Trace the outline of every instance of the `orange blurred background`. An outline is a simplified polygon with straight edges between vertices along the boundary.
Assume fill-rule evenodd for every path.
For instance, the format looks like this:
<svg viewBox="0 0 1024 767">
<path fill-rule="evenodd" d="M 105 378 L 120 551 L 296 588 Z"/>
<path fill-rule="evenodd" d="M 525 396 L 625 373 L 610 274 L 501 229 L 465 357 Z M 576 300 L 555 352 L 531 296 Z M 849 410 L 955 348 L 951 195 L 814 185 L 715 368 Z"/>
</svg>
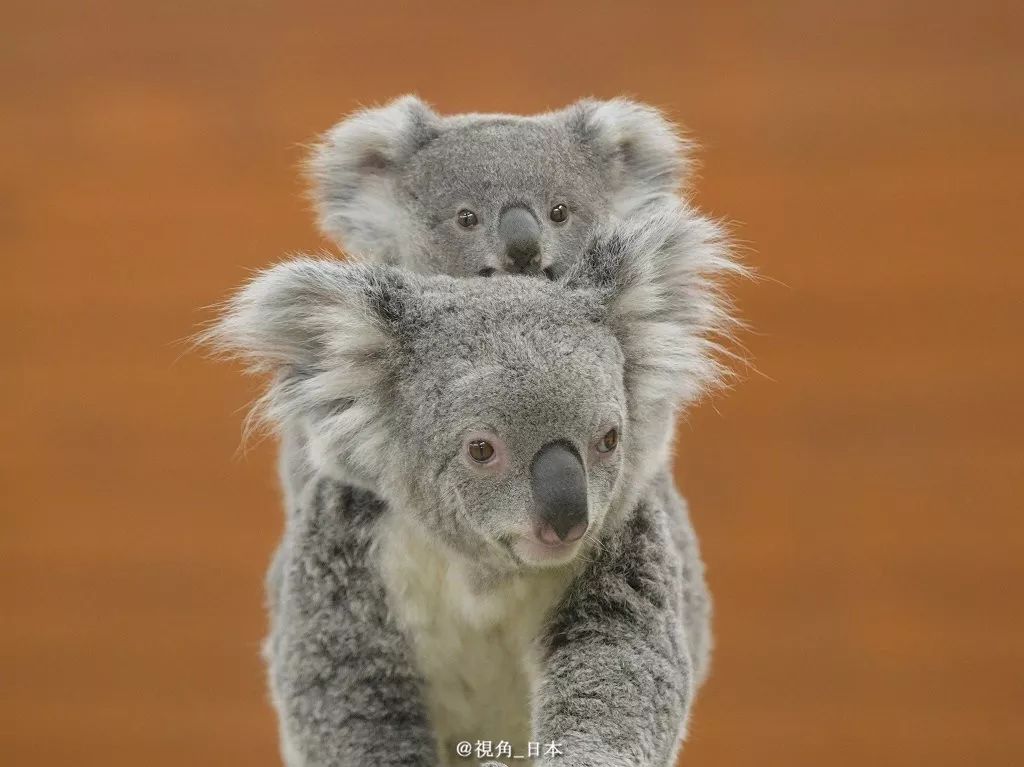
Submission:
<svg viewBox="0 0 1024 767">
<path fill-rule="evenodd" d="M 1020 2 L 572 3 L 414 3 L 122 2 L 4 3 L 0 56 L 0 297 L 4 449 L 0 472 L 0 763 L 6 765 L 277 765 L 276 732 L 256 651 L 264 631 L 261 578 L 282 523 L 270 442 L 239 456 L 242 409 L 255 391 L 231 366 L 212 364 L 180 343 L 250 271 L 291 252 L 328 247 L 315 230 L 298 173 L 304 144 L 351 109 L 414 90 L 442 111 L 546 111 L 585 96 L 632 95 L 665 108 L 703 143 L 696 198 L 707 211 L 730 219 L 762 281 L 739 286 L 739 304 L 754 330 L 745 340 L 760 371 L 694 412 L 680 428 L 678 477 L 692 505 L 716 601 L 717 649 L 712 677 L 697 703 L 684 765 L 1007 765 L 1024 763 L 1024 420 L 1022 182 L 1024 175 L 1024 16 Z"/>
</svg>

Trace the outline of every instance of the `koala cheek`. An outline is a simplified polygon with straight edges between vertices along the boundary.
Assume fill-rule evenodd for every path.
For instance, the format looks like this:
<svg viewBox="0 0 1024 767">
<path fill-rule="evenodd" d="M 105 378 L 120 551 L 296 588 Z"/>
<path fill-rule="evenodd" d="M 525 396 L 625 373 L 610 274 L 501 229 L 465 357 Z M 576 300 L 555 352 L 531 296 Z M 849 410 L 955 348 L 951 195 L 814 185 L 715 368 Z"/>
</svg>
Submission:
<svg viewBox="0 0 1024 767">
<path fill-rule="evenodd" d="M 306 449 L 307 459 L 315 473 L 322 473 L 336 480 L 350 482 L 371 490 L 370 482 L 359 476 L 357 472 L 352 471 L 340 457 L 341 453 L 331 439 L 320 430 L 314 428 L 307 431 Z"/>
</svg>

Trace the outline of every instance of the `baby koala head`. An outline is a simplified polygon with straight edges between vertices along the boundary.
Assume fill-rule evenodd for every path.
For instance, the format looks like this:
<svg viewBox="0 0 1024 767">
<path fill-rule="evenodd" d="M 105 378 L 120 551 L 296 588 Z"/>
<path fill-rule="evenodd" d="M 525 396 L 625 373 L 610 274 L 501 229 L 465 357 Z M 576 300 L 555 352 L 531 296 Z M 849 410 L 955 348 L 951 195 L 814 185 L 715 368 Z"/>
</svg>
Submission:
<svg viewBox="0 0 1024 767">
<path fill-rule="evenodd" d="M 410 95 L 381 108 L 361 112 L 335 125 L 315 148 L 308 164 L 321 229 L 355 255 L 424 272 L 467 276 L 515 273 L 560 277 L 593 234 L 596 226 L 675 195 L 686 167 L 685 143 L 656 109 L 623 99 L 607 101 L 584 100 L 560 111 L 534 116 L 471 114 L 442 117 Z"/>
<path fill-rule="evenodd" d="M 318 471 L 376 492 L 400 513 L 414 514 L 428 531 L 475 561 L 510 570 L 567 563 L 598 533 L 609 518 L 629 504 L 664 461 L 677 407 L 695 398 L 719 373 L 710 336 L 727 325 L 725 312 L 712 278 L 732 267 L 717 229 L 707 221 L 674 208 L 600 235 L 557 283 L 521 278 L 494 280 L 424 276 L 386 266 L 305 259 L 283 263 L 259 275 L 232 300 L 208 340 L 247 358 L 256 369 L 275 373 L 261 410 L 270 423 L 302 429 L 309 461 Z"/>
</svg>

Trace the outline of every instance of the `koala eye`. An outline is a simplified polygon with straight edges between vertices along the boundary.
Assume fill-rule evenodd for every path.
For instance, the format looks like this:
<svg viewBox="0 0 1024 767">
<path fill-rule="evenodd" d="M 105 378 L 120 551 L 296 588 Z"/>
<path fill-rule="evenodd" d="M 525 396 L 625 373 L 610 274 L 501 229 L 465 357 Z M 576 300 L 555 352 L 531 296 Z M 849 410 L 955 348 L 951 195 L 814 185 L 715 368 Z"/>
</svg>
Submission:
<svg viewBox="0 0 1024 767">
<path fill-rule="evenodd" d="M 615 449 L 618 443 L 618 430 L 613 428 L 604 435 L 597 447 L 597 450 L 602 453 L 608 453 Z"/>
<path fill-rule="evenodd" d="M 457 217 L 458 223 L 465 228 L 471 228 L 477 225 L 478 221 L 478 218 L 475 212 L 467 209 L 463 209 L 458 212 Z"/>
<path fill-rule="evenodd" d="M 568 210 L 566 205 L 560 203 L 555 205 L 550 212 L 550 219 L 554 222 L 561 223 L 567 220 L 568 216 Z"/>
<path fill-rule="evenodd" d="M 468 451 L 472 459 L 478 463 L 486 463 L 494 456 L 494 449 L 491 443 L 485 440 L 474 440 L 468 444 Z"/>
</svg>

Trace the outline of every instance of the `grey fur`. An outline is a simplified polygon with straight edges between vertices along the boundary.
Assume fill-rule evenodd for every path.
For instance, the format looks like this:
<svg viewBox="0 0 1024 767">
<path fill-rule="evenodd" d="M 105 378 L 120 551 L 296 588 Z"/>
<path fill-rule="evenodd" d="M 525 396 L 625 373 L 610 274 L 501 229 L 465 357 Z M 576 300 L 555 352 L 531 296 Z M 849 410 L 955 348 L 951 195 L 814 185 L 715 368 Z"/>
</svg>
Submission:
<svg viewBox="0 0 1024 767">
<path fill-rule="evenodd" d="M 379 552 L 395 519 L 407 523 L 467 572 L 481 598 L 507 585 L 564 572 L 566 580 L 553 609 L 540 604 L 542 661 L 532 706 L 534 739 L 563 741 L 565 754 L 544 765 L 669 765 L 678 750 L 695 684 L 707 673 L 709 605 L 696 543 L 680 500 L 664 472 L 676 411 L 715 383 L 721 372 L 711 338 L 728 329 L 728 315 L 714 279 L 734 269 L 718 228 L 685 207 L 669 204 L 598 234 L 557 283 L 515 277 L 496 280 L 422 276 L 385 266 L 305 259 L 284 263 L 261 274 L 235 297 L 205 340 L 274 376 L 258 414 L 289 438 L 282 464 L 295 506 L 269 576 L 272 622 L 267 651 L 274 701 L 280 713 L 283 750 L 289 767 L 340 765 L 429 765 L 447 757 L 427 709 L 425 680 L 412 644 L 416 638 L 401 624 Z M 517 547 L 532 519 L 528 458 L 553 439 L 569 441 L 586 457 L 591 524 L 581 552 L 568 562 L 542 563 Z M 483 476 L 463 460 L 465 435 L 483 428 L 496 435 L 508 451 L 503 471 Z M 611 425 L 621 429 L 619 448 L 601 459 L 592 448 Z"/>
<path fill-rule="evenodd" d="M 515 202 L 531 210 L 542 227 L 540 268 L 558 276 L 570 267 L 588 238 L 604 225 L 673 201 L 688 174 L 690 145 L 657 109 L 625 99 L 583 100 L 560 111 L 534 116 L 472 114 L 442 117 L 417 98 L 407 95 L 384 107 L 360 112 L 334 126 L 316 147 L 307 163 L 321 229 L 349 250 L 369 258 L 429 272 L 462 275 L 510 267 L 502 257 L 502 211 Z M 684 502 L 671 482 L 671 463 L 666 457 L 661 481 L 665 501 L 690 529 Z M 454 220 L 462 207 L 477 211 L 482 223 L 471 232 L 459 227 Z M 559 200 L 570 205 L 570 219 L 564 224 L 554 224 L 543 215 Z M 690 356 L 693 365 L 714 365 L 706 347 Z M 688 535 L 691 567 L 701 568 L 692 529 Z M 700 228 L 708 225 L 696 212 L 684 206 L 679 212 Z M 722 317 L 693 317 L 696 323 L 724 324 L 728 320 Z M 706 598 L 699 608 L 709 626 L 710 605 Z M 724 304 L 719 302 L 695 305 L 708 312 Z M 715 371 L 701 371 L 690 379 L 696 381 Z M 713 241 L 719 235 L 707 227 L 707 236 Z M 704 661 L 698 682 L 707 674 Z M 703 646 L 710 648 L 709 628 Z"/>
<path fill-rule="evenodd" d="M 408 645 L 402 640 L 385 600 L 383 586 L 372 569 L 369 555 L 375 523 L 386 507 L 369 493 L 322 478 L 308 485 L 301 504 L 305 512 L 290 519 L 284 539 L 275 555 L 268 579 L 272 628 L 264 649 L 269 668 L 272 697 L 279 714 L 282 752 L 286 765 L 433 765 L 435 748 L 429 722 L 420 700 L 420 681 L 413 664 Z M 386 759 L 379 756 L 386 747 Z"/>
<path fill-rule="evenodd" d="M 624 99 L 580 101 L 560 111 L 533 116 L 470 114 L 442 117 L 417 98 L 408 95 L 381 108 L 361 111 L 328 130 L 309 158 L 308 170 L 321 229 L 352 254 L 420 271 L 458 276 L 477 275 L 482 269 L 507 270 L 498 223 L 502 212 L 512 206 L 524 206 L 540 224 L 540 257 L 533 271 L 561 276 L 598 226 L 674 196 L 688 169 L 687 143 L 655 108 Z M 460 209 L 474 210 L 480 223 L 469 230 L 456 223 Z M 549 211 L 560 202 L 570 209 L 567 221 L 554 223 Z"/>
</svg>

